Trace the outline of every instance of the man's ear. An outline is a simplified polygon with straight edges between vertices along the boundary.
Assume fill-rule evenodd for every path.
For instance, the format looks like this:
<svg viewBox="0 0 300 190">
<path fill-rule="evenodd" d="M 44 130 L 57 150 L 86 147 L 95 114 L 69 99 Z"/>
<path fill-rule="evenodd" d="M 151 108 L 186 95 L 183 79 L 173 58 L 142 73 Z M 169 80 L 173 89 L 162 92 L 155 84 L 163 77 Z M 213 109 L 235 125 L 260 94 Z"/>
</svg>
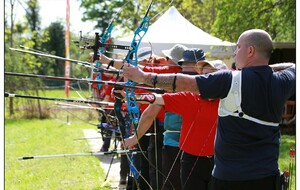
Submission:
<svg viewBox="0 0 300 190">
<path fill-rule="evenodd" d="M 255 55 L 255 52 L 256 50 L 254 46 L 249 46 L 249 51 L 248 49 L 249 55 L 249 57 L 251 57 Z"/>
</svg>

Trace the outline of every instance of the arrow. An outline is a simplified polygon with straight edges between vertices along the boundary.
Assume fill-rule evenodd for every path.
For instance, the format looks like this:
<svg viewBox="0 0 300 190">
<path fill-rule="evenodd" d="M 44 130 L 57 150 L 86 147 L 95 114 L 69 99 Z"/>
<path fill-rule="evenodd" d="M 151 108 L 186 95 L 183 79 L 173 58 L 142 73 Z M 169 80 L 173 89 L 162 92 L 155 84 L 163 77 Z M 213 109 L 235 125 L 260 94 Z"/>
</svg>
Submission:
<svg viewBox="0 0 300 190">
<path fill-rule="evenodd" d="M 4 95 L 4 97 L 12 97 L 29 98 L 33 99 L 50 100 L 57 101 L 70 102 L 79 103 L 92 104 L 96 104 L 106 106 L 113 106 L 114 104 L 115 103 L 107 102 L 92 101 L 86 100 L 79 100 L 71 99 L 61 98 L 47 97 L 35 96 L 25 95 L 13 94 L 5 92 Z"/>
<path fill-rule="evenodd" d="M 133 88 L 136 89 L 144 90 L 152 92 L 159 94 L 162 94 L 166 92 L 165 90 L 157 88 L 150 88 L 138 86 L 134 86 L 126 85 L 126 83 L 124 82 L 116 82 L 104 81 L 85 79 L 72 78 L 64 77 L 58 77 L 54 76 L 38 75 L 21 73 L 5 72 L 5 75 L 18 76 L 27 77 L 40 78 L 54 80 L 62 80 L 73 81 L 77 81 L 93 83 L 101 84 L 110 85 L 117 87 Z"/>
<path fill-rule="evenodd" d="M 125 154 L 129 152 L 131 153 L 135 153 L 136 154 L 141 152 L 134 149 L 131 150 L 116 150 L 104 152 L 96 152 L 84 153 L 66 154 L 48 155 L 29 156 L 19 157 L 18 160 L 22 160 L 37 159 L 51 158 L 68 157 L 86 156 L 97 156 L 102 155 L 119 154 Z"/>
<path fill-rule="evenodd" d="M 91 63 L 83 61 L 73 59 L 65 58 L 54 55 L 42 53 L 31 51 L 24 50 L 13 48 L 9 48 L 10 50 L 19 52 L 31 54 L 46 57 L 56 59 L 64 61 L 69 61 L 80 65 L 89 68 L 93 69 L 96 72 L 106 71 L 105 72 L 117 74 L 121 72 L 117 70 L 110 70 L 102 68 L 95 68 Z"/>
</svg>

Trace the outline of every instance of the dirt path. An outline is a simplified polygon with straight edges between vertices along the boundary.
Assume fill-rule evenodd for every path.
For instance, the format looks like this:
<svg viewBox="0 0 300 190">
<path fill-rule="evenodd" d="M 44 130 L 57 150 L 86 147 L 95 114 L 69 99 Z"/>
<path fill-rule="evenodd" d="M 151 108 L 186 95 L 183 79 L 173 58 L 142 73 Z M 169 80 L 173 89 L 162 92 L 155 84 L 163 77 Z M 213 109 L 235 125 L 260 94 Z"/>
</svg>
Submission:
<svg viewBox="0 0 300 190">
<path fill-rule="evenodd" d="M 112 164 L 107 178 L 107 182 L 111 184 L 112 189 L 117 189 L 122 190 L 126 189 L 126 185 L 121 185 L 119 184 L 120 176 L 119 171 L 120 173 L 120 159 L 115 156 Z M 92 129 L 87 129 L 89 130 L 83 130 L 83 131 L 85 138 L 87 138 L 100 137 L 96 139 L 88 139 L 91 149 L 91 151 L 95 152 L 99 151 L 103 143 L 100 135 L 96 130 Z M 98 156 L 99 159 L 101 163 L 100 164 L 106 174 L 109 169 L 109 168 L 111 161 L 112 156 L 108 155 L 104 155 L 106 156 Z M 110 144 L 113 146 L 113 143 Z M 103 185 L 103 186 L 107 183 L 101 185 Z"/>
</svg>

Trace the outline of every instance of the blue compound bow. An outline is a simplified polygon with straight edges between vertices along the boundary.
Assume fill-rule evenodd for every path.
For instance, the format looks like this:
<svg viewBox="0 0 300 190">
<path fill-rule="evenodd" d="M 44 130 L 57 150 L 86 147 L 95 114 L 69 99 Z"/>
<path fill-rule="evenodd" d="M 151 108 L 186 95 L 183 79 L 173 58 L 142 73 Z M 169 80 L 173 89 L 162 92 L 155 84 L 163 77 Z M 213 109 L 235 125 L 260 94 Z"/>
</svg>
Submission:
<svg viewBox="0 0 300 190">
<path fill-rule="evenodd" d="M 150 9 L 152 4 L 152 0 L 151 1 L 148 7 L 145 15 L 142 21 L 139 25 L 137 29 L 135 30 L 133 39 L 130 47 L 131 47 L 124 61 L 132 65 L 137 66 L 138 63 L 137 58 L 137 51 L 141 41 L 148 29 L 149 25 L 149 20 L 148 13 Z M 134 91 L 129 88 L 126 88 L 126 90 L 127 110 L 131 120 L 135 127 L 135 129 L 138 125 L 140 115 L 139 110 L 139 108 L 137 104 L 135 96 Z M 126 125 L 125 121 L 121 112 L 121 107 L 123 103 L 124 102 L 120 99 L 116 98 L 116 101 L 114 106 L 116 115 L 119 121 L 119 125 L 122 138 L 126 138 L 125 127 L 129 128 L 131 123 Z M 132 160 L 132 155 L 127 154 L 128 159 L 131 171 L 132 171 L 134 179 L 136 179 L 137 180 L 140 175 L 139 171 L 134 166 Z M 133 81 L 129 80 L 126 83 L 126 85 L 130 86 L 134 86 L 137 84 Z M 150 185 L 151 184 L 148 184 L 151 189 L 152 189 Z"/>
</svg>

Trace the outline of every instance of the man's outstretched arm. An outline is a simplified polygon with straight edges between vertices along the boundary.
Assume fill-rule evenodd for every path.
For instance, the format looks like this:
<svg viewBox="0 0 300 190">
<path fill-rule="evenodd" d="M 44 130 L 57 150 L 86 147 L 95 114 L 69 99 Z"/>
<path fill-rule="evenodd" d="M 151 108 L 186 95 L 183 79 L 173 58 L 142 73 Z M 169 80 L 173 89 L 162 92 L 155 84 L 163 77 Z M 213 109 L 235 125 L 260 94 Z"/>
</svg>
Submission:
<svg viewBox="0 0 300 190">
<path fill-rule="evenodd" d="M 139 139 L 144 135 L 151 126 L 157 115 L 161 109 L 161 106 L 156 105 L 152 104 L 153 105 L 150 105 L 145 109 L 140 118 L 139 124 L 136 130 L 136 133 L 133 135 L 125 139 L 125 143 L 124 143 L 126 148 L 130 148 L 137 144 Z"/>
<path fill-rule="evenodd" d="M 140 69 L 137 67 L 132 66 L 128 64 L 125 64 L 123 71 L 124 77 L 128 78 L 131 80 L 141 84 L 145 84 L 151 86 L 164 89 L 172 92 L 189 91 L 195 93 L 199 93 L 199 91 L 195 77 L 196 76 L 181 74 L 162 74 L 148 73 L 144 72 Z"/>
</svg>

